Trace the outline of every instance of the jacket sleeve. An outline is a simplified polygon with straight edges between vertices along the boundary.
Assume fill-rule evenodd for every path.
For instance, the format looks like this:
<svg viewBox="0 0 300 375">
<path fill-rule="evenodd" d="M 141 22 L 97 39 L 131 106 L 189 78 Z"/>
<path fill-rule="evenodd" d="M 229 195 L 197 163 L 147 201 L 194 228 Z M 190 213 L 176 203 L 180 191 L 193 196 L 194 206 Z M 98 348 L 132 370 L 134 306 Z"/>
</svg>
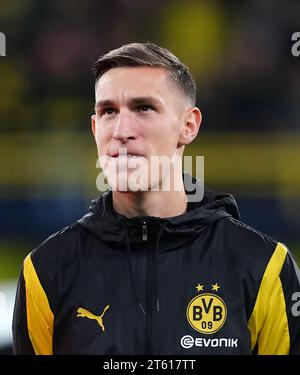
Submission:
<svg viewBox="0 0 300 375">
<path fill-rule="evenodd" d="M 28 255 L 24 261 L 23 270 L 20 277 L 17 292 L 14 310 L 13 325 L 13 348 L 14 354 L 37 354 L 48 355 L 53 354 L 53 328 L 54 316 L 49 305 L 47 296 L 40 281 L 30 255 Z"/>
<path fill-rule="evenodd" d="M 280 274 L 280 278 L 284 295 L 286 308 L 286 313 L 289 331 L 289 343 L 290 345 L 289 354 L 300 354 L 300 272 L 295 260 L 290 252 L 288 252 Z"/>
<path fill-rule="evenodd" d="M 261 355 L 275 355 L 300 354 L 300 306 L 297 307 L 296 297 L 299 296 L 300 288 L 300 275 L 298 267 L 292 255 L 286 247 L 282 244 L 278 243 L 276 248 L 266 267 L 263 277 L 260 284 L 254 308 L 248 323 L 248 326 L 251 333 L 251 347 L 253 351 Z"/>
<path fill-rule="evenodd" d="M 28 332 L 27 322 L 26 301 L 25 284 L 23 270 L 22 271 L 19 278 L 17 289 L 14 309 L 12 330 L 13 334 L 13 354 L 22 355 L 34 355 L 35 353 L 30 340 Z"/>
</svg>

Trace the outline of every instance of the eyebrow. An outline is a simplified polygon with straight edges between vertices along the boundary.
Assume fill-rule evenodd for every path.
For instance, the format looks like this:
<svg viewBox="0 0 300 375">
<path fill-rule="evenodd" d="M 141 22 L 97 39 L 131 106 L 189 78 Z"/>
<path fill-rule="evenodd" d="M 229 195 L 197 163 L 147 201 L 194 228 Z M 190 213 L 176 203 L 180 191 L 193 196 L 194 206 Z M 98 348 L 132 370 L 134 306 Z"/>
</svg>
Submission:
<svg viewBox="0 0 300 375">
<path fill-rule="evenodd" d="M 161 102 L 156 98 L 152 96 L 147 96 L 143 97 L 134 97 L 130 98 L 127 102 L 129 105 L 129 106 L 133 107 L 138 105 L 147 103 L 159 106 L 161 105 Z M 109 99 L 103 99 L 105 100 L 100 100 L 97 102 L 96 103 L 95 107 L 98 108 L 103 107 L 107 107 L 114 106 L 115 104 L 115 102 L 113 100 Z"/>
</svg>

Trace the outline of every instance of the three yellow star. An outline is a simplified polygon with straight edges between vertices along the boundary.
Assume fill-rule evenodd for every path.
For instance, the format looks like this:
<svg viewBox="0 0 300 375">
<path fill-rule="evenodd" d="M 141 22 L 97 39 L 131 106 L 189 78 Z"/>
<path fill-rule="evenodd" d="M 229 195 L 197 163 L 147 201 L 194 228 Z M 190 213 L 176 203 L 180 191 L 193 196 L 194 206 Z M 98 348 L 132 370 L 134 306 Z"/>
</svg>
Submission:
<svg viewBox="0 0 300 375">
<path fill-rule="evenodd" d="M 196 288 L 198 292 L 203 291 L 204 285 L 202 285 L 198 283 L 198 286 L 197 284 Z"/>
<path fill-rule="evenodd" d="M 214 283 L 216 284 L 211 284 L 212 288 L 212 291 L 219 291 L 217 290 L 221 287 L 217 284 L 219 283 Z"/>
</svg>

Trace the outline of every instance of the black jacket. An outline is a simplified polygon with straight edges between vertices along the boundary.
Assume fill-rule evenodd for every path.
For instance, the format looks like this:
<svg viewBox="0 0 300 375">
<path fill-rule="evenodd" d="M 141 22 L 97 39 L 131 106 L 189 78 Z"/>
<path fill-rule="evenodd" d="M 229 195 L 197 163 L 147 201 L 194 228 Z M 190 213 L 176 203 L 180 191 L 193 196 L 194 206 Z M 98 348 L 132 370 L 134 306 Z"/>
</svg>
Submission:
<svg viewBox="0 0 300 375">
<path fill-rule="evenodd" d="M 285 246 L 240 222 L 236 203 L 232 195 L 217 195 L 206 189 L 204 199 L 198 203 L 189 203 L 186 214 L 166 219 L 144 216 L 129 219 L 113 210 L 111 192 L 105 193 L 93 203 L 88 214 L 72 225 L 51 236 L 27 256 L 19 281 L 13 323 L 14 353 L 19 354 L 257 354 L 279 354 L 300 353 L 300 322 L 295 305 L 295 293 L 299 291 L 299 271 L 292 256 Z"/>
</svg>

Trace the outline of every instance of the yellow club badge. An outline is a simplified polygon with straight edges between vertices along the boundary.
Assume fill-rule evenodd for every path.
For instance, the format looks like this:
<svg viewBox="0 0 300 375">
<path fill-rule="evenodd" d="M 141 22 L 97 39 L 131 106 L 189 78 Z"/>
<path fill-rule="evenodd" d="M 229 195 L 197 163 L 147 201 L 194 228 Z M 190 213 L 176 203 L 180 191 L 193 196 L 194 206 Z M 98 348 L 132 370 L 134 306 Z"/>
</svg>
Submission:
<svg viewBox="0 0 300 375">
<path fill-rule="evenodd" d="M 226 320 L 227 316 L 227 308 L 225 303 L 222 298 L 215 294 L 209 292 L 209 293 L 204 292 L 195 296 L 189 303 L 186 312 L 187 319 L 192 328 L 201 333 L 206 334 L 212 334 L 218 331 L 224 324 Z M 211 291 L 218 291 L 221 287 L 216 283 L 211 285 Z M 197 291 L 200 292 L 204 291 L 204 285 L 198 284 L 196 287 Z"/>
</svg>

